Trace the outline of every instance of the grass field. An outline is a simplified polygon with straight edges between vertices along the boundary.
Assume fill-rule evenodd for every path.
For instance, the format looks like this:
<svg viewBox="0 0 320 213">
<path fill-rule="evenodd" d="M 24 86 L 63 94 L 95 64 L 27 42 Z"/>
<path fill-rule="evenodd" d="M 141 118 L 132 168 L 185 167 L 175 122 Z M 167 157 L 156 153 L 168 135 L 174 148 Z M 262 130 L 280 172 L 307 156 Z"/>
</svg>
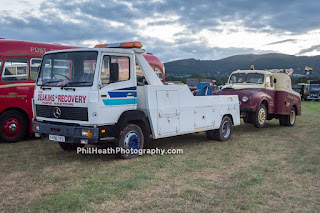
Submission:
<svg viewBox="0 0 320 213">
<path fill-rule="evenodd" d="M 225 143 L 206 140 L 205 134 L 201 133 L 154 141 L 147 147 L 172 148 L 183 149 L 184 153 L 180 155 L 146 155 L 130 160 L 120 160 L 108 155 L 84 155 L 62 151 L 57 143 L 35 139 L 11 144 L 0 143 L 0 212 L 121 212 L 125 211 L 140 212 L 223 212 L 237 212 L 241 211 L 256 212 L 319 212 L 320 205 L 320 102 L 303 102 L 302 111 L 303 115 L 297 118 L 295 127 L 280 127 L 277 120 L 269 121 L 264 129 L 257 129 L 247 123 L 235 128 L 231 139 Z"/>
</svg>

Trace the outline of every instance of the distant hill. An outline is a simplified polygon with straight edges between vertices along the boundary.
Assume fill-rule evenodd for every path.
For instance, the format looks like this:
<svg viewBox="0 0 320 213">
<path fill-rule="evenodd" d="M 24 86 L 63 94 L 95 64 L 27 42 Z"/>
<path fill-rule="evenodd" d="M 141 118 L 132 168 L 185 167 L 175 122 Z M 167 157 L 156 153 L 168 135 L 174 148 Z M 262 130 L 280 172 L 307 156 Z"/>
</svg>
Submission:
<svg viewBox="0 0 320 213">
<path fill-rule="evenodd" d="M 243 70 L 250 69 L 250 65 L 254 65 L 256 69 L 269 69 L 294 68 L 294 74 L 303 74 L 305 66 L 313 67 L 313 72 L 312 76 L 320 76 L 320 56 L 314 56 L 310 57 L 306 56 L 296 56 L 283 54 L 273 53 L 269 54 L 257 55 L 250 54 L 244 55 L 237 55 L 218 60 L 204 60 L 188 59 L 173 61 L 165 63 L 166 74 L 171 75 L 180 75 L 191 74 L 195 72 L 199 72 L 204 73 L 208 76 L 219 77 L 227 76 L 233 71 L 239 69 Z"/>
</svg>

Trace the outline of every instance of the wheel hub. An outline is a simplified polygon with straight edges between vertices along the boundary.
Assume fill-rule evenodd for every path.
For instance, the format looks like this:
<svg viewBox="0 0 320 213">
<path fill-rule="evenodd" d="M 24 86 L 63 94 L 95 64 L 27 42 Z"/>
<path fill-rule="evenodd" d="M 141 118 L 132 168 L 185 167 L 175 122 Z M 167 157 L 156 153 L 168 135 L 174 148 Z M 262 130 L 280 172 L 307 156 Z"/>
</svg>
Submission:
<svg viewBox="0 0 320 213">
<path fill-rule="evenodd" d="M 292 110 L 290 114 L 290 122 L 292 125 L 295 121 L 295 112 Z"/>
<path fill-rule="evenodd" d="M 137 133 L 133 131 L 129 132 L 126 136 L 124 141 L 125 143 L 125 148 L 134 149 L 139 149 L 140 145 L 140 139 Z"/>
<path fill-rule="evenodd" d="M 262 107 L 259 111 L 258 118 L 260 124 L 264 123 L 266 118 L 265 119 L 266 115 L 265 111 Z"/>
<path fill-rule="evenodd" d="M 9 128 L 8 126 L 9 131 L 13 132 L 16 131 L 17 127 L 16 124 L 10 124 Z"/>
<path fill-rule="evenodd" d="M 21 128 L 21 124 L 19 120 L 15 118 L 9 118 L 3 123 L 2 128 L 2 130 L 5 136 L 9 138 L 13 138 L 19 135 Z"/>
<path fill-rule="evenodd" d="M 224 138 L 228 138 L 231 132 L 231 129 L 229 123 L 226 121 L 225 121 L 222 126 L 222 134 Z"/>
</svg>

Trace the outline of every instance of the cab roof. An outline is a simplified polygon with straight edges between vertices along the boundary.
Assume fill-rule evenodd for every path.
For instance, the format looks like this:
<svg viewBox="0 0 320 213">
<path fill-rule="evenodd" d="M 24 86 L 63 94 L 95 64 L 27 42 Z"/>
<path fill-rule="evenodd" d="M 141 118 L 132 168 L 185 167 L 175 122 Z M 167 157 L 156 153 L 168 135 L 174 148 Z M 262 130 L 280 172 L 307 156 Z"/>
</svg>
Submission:
<svg viewBox="0 0 320 213">
<path fill-rule="evenodd" d="M 80 48 L 78 49 L 69 49 L 53 51 L 48 52 L 45 54 L 49 54 L 63 52 L 76 52 L 93 51 L 101 52 L 112 53 L 117 53 L 130 54 L 134 54 L 134 50 L 133 49 L 115 48 Z"/>
<path fill-rule="evenodd" d="M 284 73 L 290 76 L 291 75 L 292 75 L 294 71 L 291 67 L 290 69 L 277 69 L 261 70 L 237 70 L 233 72 L 232 73 L 232 74 L 237 73 L 254 73 L 265 74 L 280 73 Z"/>
<path fill-rule="evenodd" d="M 233 72 L 230 74 L 239 73 L 252 73 L 267 74 L 271 74 L 271 72 L 264 70 L 238 70 Z"/>
</svg>

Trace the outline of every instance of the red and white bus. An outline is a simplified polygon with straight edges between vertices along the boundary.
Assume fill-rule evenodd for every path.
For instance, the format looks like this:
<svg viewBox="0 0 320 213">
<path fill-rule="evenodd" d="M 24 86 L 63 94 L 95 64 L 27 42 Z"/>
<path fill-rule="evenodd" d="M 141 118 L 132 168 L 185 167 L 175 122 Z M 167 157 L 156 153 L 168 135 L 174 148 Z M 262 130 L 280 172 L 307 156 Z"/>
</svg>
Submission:
<svg viewBox="0 0 320 213">
<path fill-rule="evenodd" d="M 32 109 L 32 100 L 34 91 L 34 87 L 42 57 L 44 53 L 49 51 L 76 48 L 78 47 L 63 45 L 13 40 L 0 39 L 0 122 L 0 142 L 14 142 L 22 140 L 28 133 L 32 133 L 32 129 L 31 125 L 33 116 Z M 164 81 L 165 72 L 163 63 L 155 56 L 151 54 L 144 54 L 144 56 L 160 78 Z"/>
</svg>

